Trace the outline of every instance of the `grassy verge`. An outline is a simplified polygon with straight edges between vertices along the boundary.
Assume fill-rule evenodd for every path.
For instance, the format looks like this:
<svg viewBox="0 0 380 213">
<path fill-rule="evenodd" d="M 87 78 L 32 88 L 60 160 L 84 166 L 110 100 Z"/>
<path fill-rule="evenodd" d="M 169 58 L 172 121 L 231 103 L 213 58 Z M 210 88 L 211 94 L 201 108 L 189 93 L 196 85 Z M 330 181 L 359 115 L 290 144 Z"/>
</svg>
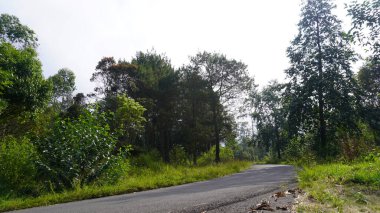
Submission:
<svg viewBox="0 0 380 213">
<path fill-rule="evenodd" d="M 376 160 L 371 162 L 359 162 L 347 164 L 339 163 L 333 163 L 307 167 L 299 171 L 299 177 L 300 187 L 304 189 L 307 193 L 306 197 L 300 201 L 297 212 L 380 212 L 380 160 Z"/>
<path fill-rule="evenodd" d="M 0 212 L 25 208 L 48 205 L 79 200 L 87 199 L 133 192 L 158 188 L 205 180 L 223 176 L 241 171 L 249 168 L 252 164 L 251 162 L 243 161 L 233 161 L 215 165 L 199 166 L 194 166 L 190 167 L 186 166 L 174 166 L 165 164 L 161 164 L 155 168 L 134 168 L 123 178 L 116 184 L 112 185 L 96 186 L 86 186 L 69 191 L 65 191 L 60 193 L 50 193 L 34 198 L 30 197 L 18 198 L 0 198 Z"/>
</svg>

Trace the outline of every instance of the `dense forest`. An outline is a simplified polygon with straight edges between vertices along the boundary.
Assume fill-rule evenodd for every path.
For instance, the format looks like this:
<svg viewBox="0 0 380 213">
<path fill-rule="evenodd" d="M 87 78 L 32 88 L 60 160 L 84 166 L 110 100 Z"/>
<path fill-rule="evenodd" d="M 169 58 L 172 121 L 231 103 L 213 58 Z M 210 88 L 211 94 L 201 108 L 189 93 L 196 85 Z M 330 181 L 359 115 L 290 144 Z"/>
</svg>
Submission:
<svg viewBox="0 0 380 213">
<path fill-rule="evenodd" d="M 343 31 L 341 21 L 333 14 L 335 6 L 331 0 L 306 0 L 303 4 L 297 33 L 286 52 L 289 59 L 289 67 L 284 67 L 286 79 L 279 81 L 272 81 L 260 88 L 249 74 L 247 65 L 221 53 L 204 51 L 189 57 L 189 63 L 175 69 L 167 55 L 154 51 L 138 52 L 130 61 L 109 56 L 100 59 L 89 79 L 97 84 L 92 94 L 76 93 L 75 72 L 67 68 L 60 69 L 55 75 L 45 78 L 42 73 L 42 66 L 37 54 L 38 40 L 33 30 L 21 23 L 16 16 L 1 13 L 0 20 L 0 194 L 26 194 L 36 196 L 44 192 L 65 190 L 100 182 L 109 184 L 119 179 L 127 164 L 142 166 L 141 156 L 166 163 L 191 166 L 235 159 L 273 162 L 284 161 L 329 161 L 337 159 L 352 160 L 380 148 L 380 0 L 367 0 L 361 3 L 354 2 L 346 7 L 348 15 L 352 20 L 350 32 Z M 367 50 L 365 59 L 356 52 L 354 47 Z M 352 64 L 363 59 L 364 65 L 355 71 Z"/>
</svg>

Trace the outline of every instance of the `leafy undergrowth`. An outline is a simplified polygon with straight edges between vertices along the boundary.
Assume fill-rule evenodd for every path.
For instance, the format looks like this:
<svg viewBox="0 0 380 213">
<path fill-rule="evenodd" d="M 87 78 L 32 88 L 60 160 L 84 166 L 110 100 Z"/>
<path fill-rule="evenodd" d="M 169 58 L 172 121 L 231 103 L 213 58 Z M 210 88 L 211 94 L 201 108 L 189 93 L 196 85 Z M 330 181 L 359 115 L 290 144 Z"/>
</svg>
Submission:
<svg viewBox="0 0 380 213">
<path fill-rule="evenodd" d="M 0 212 L 31 207 L 48 205 L 67 202 L 86 199 L 120 194 L 140 191 L 188 183 L 219 177 L 242 171 L 248 168 L 252 165 L 252 162 L 244 161 L 232 161 L 218 164 L 202 166 L 175 166 L 162 163 L 158 163 L 153 167 L 134 167 L 119 181 L 116 184 L 99 186 L 100 185 L 89 185 L 82 187 L 77 187 L 76 189 L 59 193 L 50 193 L 38 197 L 10 198 L 4 197 L 0 198 Z"/>
<path fill-rule="evenodd" d="M 376 159 L 369 162 L 359 162 L 347 164 L 339 163 L 332 163 L 307 167 L 299 171 L 299 179 L 300 187 L 304 189 L 307 193 L 305 197 L 300 199 L 297 212 L 380 212 L 380 159 Z"/>
</svg>

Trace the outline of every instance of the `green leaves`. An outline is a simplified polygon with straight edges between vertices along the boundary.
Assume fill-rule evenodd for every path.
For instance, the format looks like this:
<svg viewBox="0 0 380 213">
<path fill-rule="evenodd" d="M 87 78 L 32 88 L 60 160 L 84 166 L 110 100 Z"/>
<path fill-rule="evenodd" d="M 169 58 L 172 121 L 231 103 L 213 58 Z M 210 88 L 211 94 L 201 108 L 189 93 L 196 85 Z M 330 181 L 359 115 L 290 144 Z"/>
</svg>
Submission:
<svg viewBox="0 0 380 213">
<path fill-rule="evenodd" d="M 287 52 L 292 65 L 286 72 L 289 82 L 287 90 L 287 103 L 290 107 L 289 119 L 296 129 L 292 134 L 294 135 L 315 134 L 315 142 L 318 148 L 319 154 L 323 154 L 332 149 L 335 131 L 340 128 L 355 130 L 355 123 L 357 118 L 355 109 L 355 105 L 358 95 L 358 90 L 351 67 L 351 63 L 356 60 L 354 52 L 351 47 L 350 42 L 350 37 L 343 33 L 341 27 L 341 22 L 331 11 L 335 7 L 330 0 L 306 0 L 303 6 L 301 18 L 299 25 L 299 33 L 292 43 Z"/>
<path fill-rule="evenodd" d="M 112 153 L 115 147 L 116 141 L 115 137 L 110 133 L 107 126 L 103 126 L 106 121 L 104 114 L 98 114 L 96 111 L 92 113 L 88 111 L 82 114 L 77 120 L 57 120 L 52 129 L 46 136 L 40 137 L 35 143 L 42 158 L 39 162 L 41 175 L 43 175 L 47 181 L 53 181 L 56 188 L 71 188 L 76 184 L 82 185 L 90 182 L 101 175 L 110 166 L 116 157 Z"/>
<path fill-rule="evenodd" d="M 36 48 L 38 44 L 37 43 L 37 39 L 33 30 L 26 26 L 21 24 L 18 18 L 14 16 L 6 14 L 1 14 L 0 17 L 0 42 L 3 43 L 5 42 L 10 43 L 16 47 L 28 48 L 26 47 Z"/>
<path fill-rule="evenodd" d="M 38 187 L 36 180 L 37 170 L 35 162 L 37 159 L 37 153 L 35 148 L 31 142 L 26 138 L 17 139 L 9 136 L 4 138 L 0 140 L 0 194 L 4 195 L 4 193 L 11 193 L 23 195 L 28 194 L 35 194 Z"/>
</svg>

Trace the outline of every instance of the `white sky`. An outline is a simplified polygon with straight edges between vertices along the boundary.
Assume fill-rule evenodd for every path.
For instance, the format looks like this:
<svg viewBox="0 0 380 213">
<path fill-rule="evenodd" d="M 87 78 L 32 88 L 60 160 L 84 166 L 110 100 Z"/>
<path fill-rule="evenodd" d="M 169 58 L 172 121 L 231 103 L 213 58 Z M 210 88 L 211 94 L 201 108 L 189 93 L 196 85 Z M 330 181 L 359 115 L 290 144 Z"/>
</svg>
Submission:
<svg viewBox="0 0 380 213">
<path fill-rule="evenodd" d="M 35 31 L 39 39 L 38 54 L 43 65 L 44 75 L 47 77 L 56 73 L 61 68 L 67 67 L 74 71 L 76 75 L 77 92 L 91 93 L 94 86 L 89 80 L 98 62 L 102 57 L 109 56 L 130 60 L 138 50 L 145 51 L 153 48 L 159 53 L 166 53 L 176 68 L 187 63 L 189 56 L 194 55 L 199 51 L 217 51 L 225 54 L 230 58 L 240 60 L 247 64 L 249 71 L 259 85 L 263 87 L 269 80 L 276 79 L 281 81 L 285 78 L 284 71 L 288 66 L 288 60 L 285 51 L 296 34 L 299 17 L 301 0 L 126 0 L 10 0 L 0 0 L 0 13 L 6 13 L 17 16 L 23 23 Z M 343 4 L 350 0 L 337 0 L 338 9 L 337 13 L 342 19 L 345 15 Z"/>
</svg>

